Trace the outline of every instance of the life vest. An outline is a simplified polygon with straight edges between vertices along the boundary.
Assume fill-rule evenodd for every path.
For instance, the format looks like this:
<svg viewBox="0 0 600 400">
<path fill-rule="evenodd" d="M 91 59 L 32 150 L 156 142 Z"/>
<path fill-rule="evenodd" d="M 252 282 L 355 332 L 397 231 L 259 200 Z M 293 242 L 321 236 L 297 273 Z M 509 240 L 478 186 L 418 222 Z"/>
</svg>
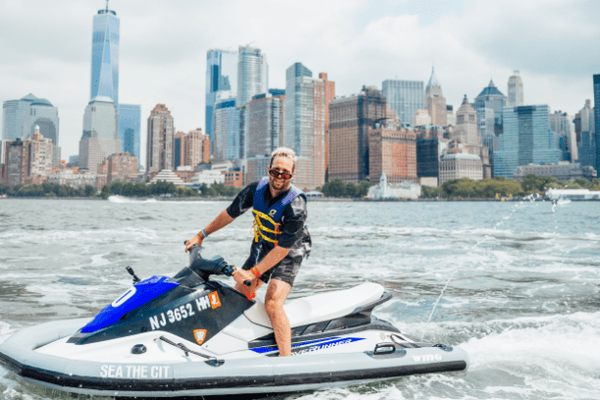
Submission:
<svg viewBox="0 0 600 400">
<path fill-rule="evenodd" d="M 293 185 L 290 185 L 290 189 L 287 195 L 286 195 L 270 207 L 265 201 L 264 194 L 268 188 L 269 178 L 265 177 L 259 182 L 254 196 L 253 211 L 255 218 L 253 226 L 255 238 L 255 242 L 262 241 L 271 248 L 277 247 L 278 240 L 278 236 L 282 233 L 280 229 L 281 225 L 280 221 L 285 207 L 295 199 L 299 195 L 306 197 L 302 191 Z"/>
</svg>

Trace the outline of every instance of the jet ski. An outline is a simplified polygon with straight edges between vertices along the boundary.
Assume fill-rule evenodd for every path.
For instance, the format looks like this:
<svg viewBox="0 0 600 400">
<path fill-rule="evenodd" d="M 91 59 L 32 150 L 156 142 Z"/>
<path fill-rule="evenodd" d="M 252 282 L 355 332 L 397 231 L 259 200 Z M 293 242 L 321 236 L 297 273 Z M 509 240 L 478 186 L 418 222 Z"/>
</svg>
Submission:
<svg viewBox="0 0 600 400">
<path fill-rule="evenodd" d="M 0 363 L 8 370 L 25 380 L 53 389 L 76 394 L 135 398 L 285 393 L 356 384 L 414 374 L 466 370 L 468 355 L 461 348 L 412 340 L 391 324 L 372 315 L 372 309 L 392 298 L 379 283 L 364 283 L 352 288 L 288 300 L 284 307 L 292 328 L 292 357 L 280 357 L 269 318 L 262 300 L 252 300 L 219 280 L 210 280 L 211 275 L 231 276 L 234 269 L 222 257 L 202 258 L 200 245 L 190 251 L 190 264 L 172 277 L 157 275 L 142 280 L 128 267 L 134 284 L 93 318 L 51 322 L 18 331 L 0 344 Z"/>
</svg>

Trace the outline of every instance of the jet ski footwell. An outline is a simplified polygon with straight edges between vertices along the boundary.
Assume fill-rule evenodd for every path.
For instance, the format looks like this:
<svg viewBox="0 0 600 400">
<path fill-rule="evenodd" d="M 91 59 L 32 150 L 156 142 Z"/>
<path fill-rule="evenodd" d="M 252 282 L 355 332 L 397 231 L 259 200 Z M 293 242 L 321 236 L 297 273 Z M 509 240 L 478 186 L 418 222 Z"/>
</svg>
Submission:
<svg viewBox="0 0 600 400">
<path fill-rule="evenodd" d="M 463 370 L 467 368 L 467 355 L 461 348 L 437 347 L 404 348 L 392 342 L 373 350 L 357 353 L 306 355 L 290 357 L 260 357 L 222 360 L 218 363 L 208 363 L 193 355 L 185 356 L 182 351 L 180 362 L 162 363 L 158 360 L 136 361 L 137 355 L 131 355 L 131 362 L 94 362 L 70 359 L 39 353 L 35 349 L 74 333 L 90 319 L 52 322 L 24 329 L 16 333 L 0 345 L 0 362 L 8 369 L 24 379 L 54 389 L 75 393 L 93 395 L 137 397 L 166 397 L 258 393 L 274 393 L 300 391 L 386 379 L 413 374 Z M 152 332 L 158 339 L 160 332 Z"/>
</svg>

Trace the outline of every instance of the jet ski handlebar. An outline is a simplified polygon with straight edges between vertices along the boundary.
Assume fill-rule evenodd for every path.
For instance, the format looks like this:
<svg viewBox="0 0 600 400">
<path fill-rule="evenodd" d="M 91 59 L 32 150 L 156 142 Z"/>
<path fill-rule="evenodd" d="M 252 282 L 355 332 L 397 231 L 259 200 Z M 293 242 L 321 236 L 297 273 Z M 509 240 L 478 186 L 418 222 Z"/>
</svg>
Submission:
<svg viewBox="0 0 600 400">
<path fill-rule="evenodd" d="M 201 252 L 204 248 L 196 244 L 191 247 L 189 254 L 189 260 L 190 258 L 189 268 L 206 280 L 207 280 L 210 275 L 221 275 L 232 276 L 234 271 L 236 270 L 235 266 L 230 265 L 220 256 L 215 256 L 210 259 L 206 259 L 201 256 Z M 243 283 L 248 287 L 252 284 L 249 279 Z"/>
</svg>

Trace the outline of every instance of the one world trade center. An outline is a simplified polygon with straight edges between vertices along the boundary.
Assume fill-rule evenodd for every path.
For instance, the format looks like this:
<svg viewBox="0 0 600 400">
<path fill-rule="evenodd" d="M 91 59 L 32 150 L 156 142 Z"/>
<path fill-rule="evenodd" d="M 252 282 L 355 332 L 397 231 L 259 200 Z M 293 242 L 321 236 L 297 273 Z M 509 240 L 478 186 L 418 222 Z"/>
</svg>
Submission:
<svg viewBox="0 0 600 400">
<path fill-rule="evenodd" d="M 98 14 L 94 16 L 93 25 L 91 88 L 90 100 L 98 96 L 106 96 L 113 100 L 115 108 L 118 109 L 119 53 L 120 29 L 120 21 L 115 11 L 109 10 L 107 5 L 106 9 L 98 11 Z"/>
</svg>

